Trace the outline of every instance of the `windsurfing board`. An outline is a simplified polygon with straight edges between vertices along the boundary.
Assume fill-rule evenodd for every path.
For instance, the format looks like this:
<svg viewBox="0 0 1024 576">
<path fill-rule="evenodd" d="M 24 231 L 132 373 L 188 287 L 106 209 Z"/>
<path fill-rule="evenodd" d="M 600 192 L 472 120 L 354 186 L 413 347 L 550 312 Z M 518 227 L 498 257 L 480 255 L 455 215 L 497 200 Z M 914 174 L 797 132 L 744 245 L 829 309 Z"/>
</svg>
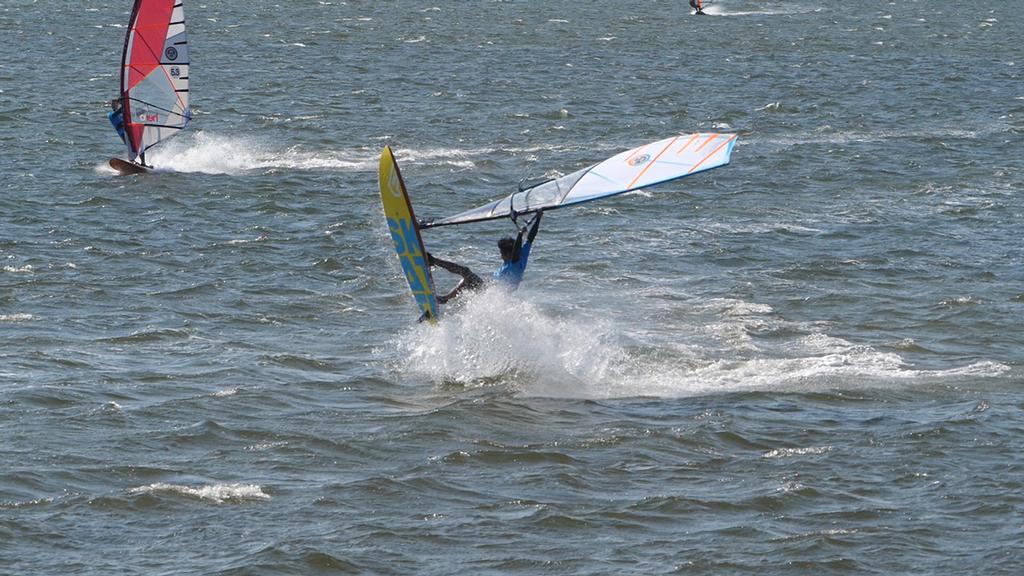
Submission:
<svg viewBox="0 0 1024 576">
<path fill-rule="evenodd" d="M 118 158 L 111 158 L 109 161 L 109 166 L 121 175 L 127 175 L 148 173 L 152 170 L 150 168 L 133 162 L 129 162 Z"/>
<path fill-rule="evenodd" d="M 379 188 L 384 212 L 396 254 L 413 296 L 422 314 L 421 318 L 433 323 L 437 321 L 439 309 L 429 265 L 427 263 L 419 225 L 415 217 L 410 199 L 391 149 L 388 145 L 382 152 L 379 167 Z"/>
</svg>

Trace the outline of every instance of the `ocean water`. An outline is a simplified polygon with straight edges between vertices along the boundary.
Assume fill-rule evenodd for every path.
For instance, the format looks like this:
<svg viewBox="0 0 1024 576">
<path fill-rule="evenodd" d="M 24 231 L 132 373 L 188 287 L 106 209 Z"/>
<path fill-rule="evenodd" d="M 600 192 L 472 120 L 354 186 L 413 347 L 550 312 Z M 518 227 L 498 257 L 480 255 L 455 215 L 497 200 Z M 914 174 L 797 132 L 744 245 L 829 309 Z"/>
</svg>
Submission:
<svg viewBox="0 0 1024 576">
<path fill-rule="evenodd" d="M 0 574 L 295 575 L 330 574 L 1024 574 L 1024 197 L 1024 19 L 1017 3 L 1000 0 L 863 2 L 718 0 L 703 18 L 689 15 L 684 2 L 559 2 L 480 0 L 453 2 L 185 2 L 192 54 L 193 124 L 149 155 L 156 174 L 119 178 L 104 166 L 124 149 L 107 123 L 130 4 L 15 0 L 0 5 L 0 313 Z M 513 295 L 485 292 L 454 305 L 438 326 L 421 325 L 390 246 L 377 195 L 376 160 L 385 143 L 393 147 L 420 217 L 445 216 L 506 194 L 523 178 L 562 175 L 644 142 L 691 131 L 738 132 L 731 166 L 664 186 L 546 215 L 522 289 Z M 428 249 L 487 274 L 497 265 L 495 239 L 514 230 L 506 222 L 425 231 Z"/>
</svg>

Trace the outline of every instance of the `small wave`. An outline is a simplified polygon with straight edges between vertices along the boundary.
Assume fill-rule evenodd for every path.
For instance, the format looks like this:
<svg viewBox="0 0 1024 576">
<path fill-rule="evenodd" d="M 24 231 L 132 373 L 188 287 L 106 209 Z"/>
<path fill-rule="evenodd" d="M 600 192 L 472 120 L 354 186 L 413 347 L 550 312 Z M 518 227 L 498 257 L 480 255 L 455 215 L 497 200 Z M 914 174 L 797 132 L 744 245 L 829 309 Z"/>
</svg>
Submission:
<svg viewBox="0 0 1024 576">
<path fill-rule="evenodd" d="M 157 330 L 148 330 L 136 332 L 126 336 L 112 337 L 101 340 L 104 342 L 115 344 L 131 344 L 153 342 L 169 339 L 187 338 L 189 335 L 187 331 L 175 329 L 159 329 Z"/>
<path fill-rule="evenodd" d="M 219 281 L 210 281 L 182 288 L 162 291 L 148 292 L 147 296 L 156 296 L 179 297 L 184 298 L 206 293 L 212 293 L 219 289 L 220 285 Z"/>
<path fill-rule="evenodd" d="M 0 501 L 0 510 L 16 510 L 49 505 L 55 500 L 50 497 L 44 497 L 26 501 Z"/>
<path fill-rule="evenodd" d="M 741 316 L 769 314 L 773 311 L 772 306 L 765 304 L 748 302 L 740 300 L 719 298 L 710 300 L 707 303 L 708 308 L 717 307 L 721 309 L 721 313 L 727 316 Z"/>
<path fill-rule="evenodd" d="M 242 450 L 253 452 L 266 451 L 285 447 L 289 445 L 289 441 L 274 441 L 272 442 L 266 442 L 247 446 Z"/>
<path fill-rule="evenodd" d="M 951 307 L 964 306 L 977 304 L 980 302 L 972 296 L 962 296 L 945 299 L 938 304 L 943 307 Z"/>
<path fill-rule="evenodd" d="M 347 267 L 340 261 L 333 257 L 327 257 L 313 263 L 314 268 L 330 271 L 344 270 Z"/>
<path fill-rule="evenodd" d="M 39 318 L 31 314 L 19 313 L 15 314 L 10 314 L 0 315 L 0 322 L 9 322 L 13 323 L 20 322 L 26 322 L 36 320 Z"/>
<path fill-rule="evenodd" d="M 781 458 L 812 454 L 822 454 L 832 450 L 831 446 L 825 446 L 821 447 L 791 448 L 784 448 L 776 449 L 766 452 L 761 456 L 764 458 Z"/>
<path fill-rule="evenodd" d="M 892 344 L 893 347 L 904 352 L 925 353 L 931 353 L 933 351 L 921 345 L 912 338 L 905 338 Z"/>
<path fill-rule="evenodd" d="M 833 539 L 837 537 L 850 535 L 858 533 L 858 529 L 829 529 L 795 534 L 772 538 L 771 541 L 777 543 L 796 542 L 808 540 L 817 540 L 822 539 L 826 540 Z"/>
<path fill-rule="evenodd" d="M 260 359 L 265 362 L 271 362 L 280 366 L 305 370 L 310 370 L 326 372 L 333 372 L 337 368 L 331 363 L 311 358 L 287 354 L 280 354 L 282 355 L 265 356 Z"/>
<path fill-rule="evenodd" d="M 836 130 L 827 125 L 820 127 L 814 134 L 810 133 L 778 138 L 767 138 L 749 137 L 739 143 L 743 146 L 763 144 L 785 148 L 812 145 L 838 145 L 856 143 L 874 143 L 905 139 L 914 140 L 975 140 L 993 134 L 998 134 L 1006 131 L 1008 127 L 1007 122 L 991 121 L 972 126 L 960 127 L 936 126 L 925 129 L 909 130 L 882 129 L 873 131 L 851 130 Z"/>
<path fill-rule="evenodd" d="M 451 453 L 440 459 L 444 462 L 454 464 L 465 464 L 475 462 L 480 462 L 490 465 L 515 464 L 519 465 L 540 464 L 548 463 L 555 464 L 572 464 L 577 461 L 567 454 L 545 450 L 536 450 L 524 448 L 517 449 L 495 450 L 479 450 L 472 453 L 462 450 Z"/>
<path fill-rule="evenodd" d="M 232 239 L 225 242 L 222 244 L 229 246 L 236 246 L 245 245 L 249 244 L 254 243 L 264 242 L 268 240 L 268 236 L 264 235 L 261 235 L 254 238 L 243 239 L 245 238 Z"/>
<path fill-rule="evenodd" d="M 1006 375 L 1013 369 L 1008 365 L 992 361 L 982 361 L 967 366 L 945 370 L 927 371 L 923 371 L 922 374 L 934 377 L 941 377 L 945 376 L 958 377 L 966 376 L 986 378 L 995 378 Z"/>
<path fill-rule="evenodd" d="M 210 501 L 218 504 L 251 500 L 269 500 L 271 496 L 264 492 L 260 486 L 252 484 L 218 484 L 195 487 L 162 483 L 156 483 L 131 489 L 129 493 L 134 495 L 141 494 L 166 494 L 193 498 L 204 501 Z"/>
<path fill-rule="evenodd" d="M 380 572 L 375 563 L 370 567 L 361 565 L 307 545 L 292 545 L 289 541 L 288 545 L 279 547 L 271 544 L 251 547 L 254 551 L 234 560 L 227 561 L 223 570 L 216 571 L 220 574 L 254 574 L 254 565 L 256 573 L 281 574 L 287 573 L 310 574 L 367 574 Z M 365 538 L 365 545 L 378 545 L 381 532 L 371 531 L 357 538 Z M 283 558 L 287 558 L 287 565 L 281 564 Z"/>
</svg>

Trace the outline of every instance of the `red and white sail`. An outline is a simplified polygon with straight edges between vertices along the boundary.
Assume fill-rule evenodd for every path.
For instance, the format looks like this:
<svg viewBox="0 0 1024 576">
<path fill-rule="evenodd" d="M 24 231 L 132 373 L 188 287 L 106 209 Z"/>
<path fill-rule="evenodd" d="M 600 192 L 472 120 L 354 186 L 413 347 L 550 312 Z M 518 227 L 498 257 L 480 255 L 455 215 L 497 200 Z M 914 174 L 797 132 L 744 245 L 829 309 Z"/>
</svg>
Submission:
<svg viewBox="0 0 1024 576">
<path fill-rule="evenodd" d="M 150 147 L 178 133 L 190 121 L 189 100 L 189 56 L 182 0 L 135 0 L 130 19 L 122 59 L 121 87 L 126 137 L 130 160 L 135 160 Z"/>
</svg>

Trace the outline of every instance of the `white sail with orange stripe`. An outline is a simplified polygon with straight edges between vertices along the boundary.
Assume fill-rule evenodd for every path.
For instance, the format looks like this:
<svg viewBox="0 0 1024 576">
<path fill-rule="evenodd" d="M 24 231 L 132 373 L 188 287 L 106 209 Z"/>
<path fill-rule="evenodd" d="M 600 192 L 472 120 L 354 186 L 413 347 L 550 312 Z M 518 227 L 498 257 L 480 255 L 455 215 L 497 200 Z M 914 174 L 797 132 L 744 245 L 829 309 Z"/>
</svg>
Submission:
<svg viewBox="0 0 1024 576">
<path fill-rule="evenodd" d="M 667 138 L 626 151 L 604 161 L 560 178 L 548 181 L 477 208 L 447 218 L 421 223 L 423 228 L 460 224 L 488 220 L 568 206 L 641 189 L 681 178 L 728 164 L 737 138 L 737 134 L 697 133 Z"/>
</svg>

